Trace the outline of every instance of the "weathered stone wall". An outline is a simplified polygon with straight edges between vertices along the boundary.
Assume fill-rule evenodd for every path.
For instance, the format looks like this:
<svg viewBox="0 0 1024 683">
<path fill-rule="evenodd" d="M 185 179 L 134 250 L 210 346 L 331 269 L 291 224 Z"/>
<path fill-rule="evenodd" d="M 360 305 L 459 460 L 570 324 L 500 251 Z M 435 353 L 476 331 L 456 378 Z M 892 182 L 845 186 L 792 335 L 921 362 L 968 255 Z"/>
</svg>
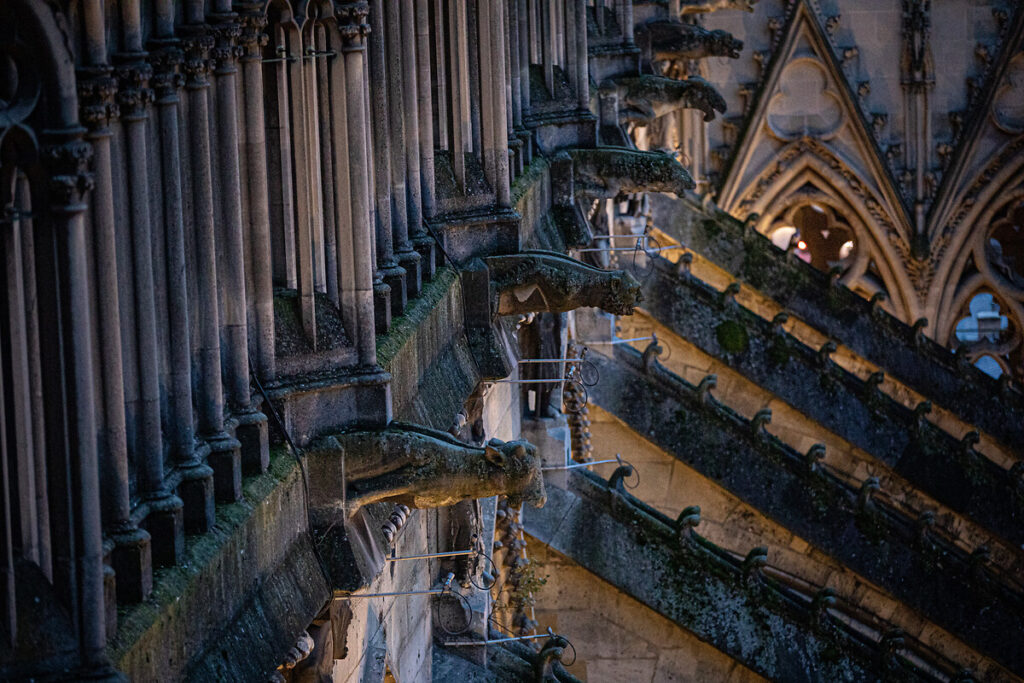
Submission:
<svg viewBox="0 0 1024 683">
<path fill-rule="evenodd" d="M 590 408 L 595 460 L 611 459 L 618 453 L 628 460 L 639 472 L 639 484 L 631 493 L 671 517 L 676 517 L 686 506 L 699 505 L 701 510 L 700 534 L 715 544 L 739 552 L 756 545 L 767 545 L 771 565 L 816 585 L 833 588 L 843 599 L 900 627 L 910 635 L 955 659 L 989 671 L 996 677 L 1009 675 L 997 664 L 981 657 L 962 641 L 915 612 L 904 608 L 885 591 L 855 573 L 783 526 L 771 520 L 736 496 L 670 455 L 665 453 L 601 408 L 592 404 Z M 615 470 L 615 463 L 593 467 L 598 476 L 606 478 Z"/>
<path fill-rule="evenodd" d="M 542 630 L 548 627 L 569 638 L 576 650 L 577 661 L 566 669 L 590 683 L 648 682 L 653 683 L 752 683 L 764 679 L 672 622 L 588 572 L 569 558 L 552 550 L 536 539 L 527 536 L 527 552 L 537 567 L 537 574 L 548 581 L 536 594 L 537 601 L 536 616 Z M 571 649 L 563 661 L 572 662 Z"/>
</svg>

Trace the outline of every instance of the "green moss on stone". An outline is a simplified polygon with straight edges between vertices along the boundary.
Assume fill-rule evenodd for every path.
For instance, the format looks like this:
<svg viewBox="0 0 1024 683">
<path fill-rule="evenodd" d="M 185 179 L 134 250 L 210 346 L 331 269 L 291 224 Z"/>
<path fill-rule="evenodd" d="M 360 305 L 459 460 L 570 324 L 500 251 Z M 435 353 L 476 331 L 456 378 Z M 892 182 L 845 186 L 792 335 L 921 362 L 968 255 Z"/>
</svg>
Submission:
<svg viewBox="0 0 1024 683">
<path fill-rule="evenodd" d="M 411 302 L 403 315 L 393 318 L 391 328 L 386 335 L 378 335 L 376 339 L 377 359 L 380 366 L 386 369 L 402 347 L 412 338 L 423 321 L 443 298 L 458 278 L 456 271 L 450 267 L 445 267 L 438 270 L 433 279 L 423 287 L 420 296 Z"/>
<path fill-rule="evenodd" d="M 716 335 L 719 345 L 725 353 L 733 354 L 745 352 L 749 345 L 749 335 L 747 331 L 741 324 L 731 320 L 726 320 L 719 324 L 715 329 Z"/>
</svg>

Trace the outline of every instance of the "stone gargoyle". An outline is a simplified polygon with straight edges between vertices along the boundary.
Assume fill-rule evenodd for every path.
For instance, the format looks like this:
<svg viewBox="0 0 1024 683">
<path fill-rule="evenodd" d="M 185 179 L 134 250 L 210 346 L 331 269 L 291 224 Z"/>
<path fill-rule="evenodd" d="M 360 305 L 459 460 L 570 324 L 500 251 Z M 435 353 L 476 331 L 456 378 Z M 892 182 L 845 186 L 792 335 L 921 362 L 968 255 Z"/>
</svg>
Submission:
<svg viewBox="0 0 1024 683">
<path fill-rule="evenodd" d="M 686 191 L 695 187 L 695 183 L 686 169 L 673 157 L 663 152 L 638 150 L 616 147 L 598 147 L 590 149 L 569 149 L 564 152 L 572 158 L 574 194 L 578 198 L 592 199 L 605 198 L 614 198 L 620 195 L 647 192 L 672 192 L 681 196 Z"/>
<path fill-rule="evenodd" d="M 638 25 L 636 29 L 636 39 L 645 59 L 650 62 L 657 62 L 687 59 L 692 60 L 716 56 L 739 58 L 743 43 L 724 30 L 709 30 L 696 25 L 665 20 L 655 20 Z"/>
<path fill-rule="evenodd" d="M 741 10 L 753 13 L 758 0 L 685 0 L 680 9 L 680 15 L 683 16 L 702 13 L 708 13 L 723 10 Z"/>
<path fill-rule="evenodd" d="M 526 314 L 539 311 L 564 312 L 583 307 L 596 307 L 616 315 L 630 315 L 642 298 L 640 285 L 631 274 L 620 270 L 606 270 L 588 265 L 561 253 L 536 250 L 509 255 L 484 258 L 490 277 L 491 310 L 500 315 Z"/>
<path fill-rule="evenodd" d="M 705 121 L 713 120 L 717 112 L 725 113 L 727 107 L 724 98 L 712 85 L 702 78 L 695 76 L 682 80 L 647 74 L 639 76 L 619 78 L 615 80 L 614 84 L 618 93 L 620 106 L 619 114 L 620 122 L 628 122 L 643 126 L 650 124 L 654 119 L 682 108 L 698 109 L 703 112 Z"/>
<path fill-rule="evenodd" d="M 415 425 L 394 422 L 384 429 L 348 431 L 320 438 L 307 449 L 311 507 L 345 509 L 350 515 L 367 504 L 383 501 L 400 503 L 412 508 L 434 508 L 452 505 L 460 501 L 505 494 L 514 507 L 525 501 L 539 508 L 546 501 L 540 459 L 533 445 L 525 441 L 503 442 L 492 438 L 484 447 L 468 445 L 443 432 Z"/>
</svg>

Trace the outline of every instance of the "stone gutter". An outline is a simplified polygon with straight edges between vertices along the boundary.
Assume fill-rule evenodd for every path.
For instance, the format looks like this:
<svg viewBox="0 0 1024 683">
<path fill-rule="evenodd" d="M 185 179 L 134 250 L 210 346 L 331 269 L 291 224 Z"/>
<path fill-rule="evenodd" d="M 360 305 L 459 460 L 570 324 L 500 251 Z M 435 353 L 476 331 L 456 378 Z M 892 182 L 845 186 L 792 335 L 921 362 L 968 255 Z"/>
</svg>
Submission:
<svg viewBox="0 0 1024 683">
<path fill-rule="evenodd" d="M 644 373 L 642 356 L 633 349 L 621 348 L 613 361 L 599 354 L 590 355 L 602 379 L 590 392 L 592 400 L 663 450 L 724 487 L 756 509 L 918 611 L 981 651 L 1018 671 L 1024 671 L 1024 652 L 1003 634 L 1024 630 L 1024 601 L 1003 577 L 984 567 L 983 558 L 966 555 L 945 538 L 895 508 L 870 487 L 855 488 L 720 403 L 656 364 Z"/>
<path fill-rule="evenodd" d="M 877 365 L 892 376 L 1000 440 L 1006 446 L 1019 454 L 1024 453 L 1024 393 L 1018 388 L 993 379 L 952 352 L 839 283 L 830 282 L 830 276 L 788 255 L 764 236 L 720 210 L 706 211 L 690 202 L 656 195 L 650 196 L 654 222 L 662 231 L 770 298 L 823 333 L 830 336 Z"/>
<path fill-rule="evenodd" d="M 719 360 L 844 439 L 885 463 L 916 487 L 952 509 L 975 519 L 1019 546 L 1024 543 L 1024 498 L 1018 490 L 1018 477 L 973 450 L 971 440 L 959 441 L 947 432 L 833 362 L 826 347 L 817 351 L 693 276 L 675 276 L 675 265 L 655 256 L 653 263 L 655 276 L 646 279 L 645 308 L 653 318 L 712 357 Z M 925 403 L 919 409 L 931 409 Z"/>
<path fill-rule="evenodd" d="M 804 594 L 768 576 L 756 558 L 763 557 L 763 549 L 756 549 L 740 560 L 694 533 L 686 522 L 675 522 L 639 501 L 617 486 L 578 470 L 569 475 L 567 489 L 550 486 L 548 504 L 539 510 L 530 509 L 523 515 L 527 532 L 553 549 L 766 678 L 789 681 L 866 681 L 891 676 L 893 681 L 946 680 L 944 673 L 953 666 L 939 657 L 940 674 L 921 668 L 893 651 L 887 656 L 876 635 L 880 622 L 855 625 L 836 616 L 842 607 L 825 608 L 821 597 Z"/>
</svg>

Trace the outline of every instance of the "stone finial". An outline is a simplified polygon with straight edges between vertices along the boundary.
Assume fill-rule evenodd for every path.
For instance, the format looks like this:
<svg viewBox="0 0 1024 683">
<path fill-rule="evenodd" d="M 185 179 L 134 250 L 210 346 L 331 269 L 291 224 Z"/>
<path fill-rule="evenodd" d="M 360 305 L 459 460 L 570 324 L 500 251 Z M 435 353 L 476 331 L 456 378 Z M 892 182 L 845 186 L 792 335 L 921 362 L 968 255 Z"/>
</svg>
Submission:
<svg viewBox="0 0 1024 683">
<path fill-rule="evenodd" d="M 772 416 L 772 410 L 769 408 L 761 408 L 753 417 L 750 422 L 751 429 L 754 434 L 760 434 L 765 427 L 771 422 Z"/>
<path fill-rule="evenodd" d="M 826 446 L 821 443 L 814 443 L 809 449 L 805 455 L 805 462 L 809 472 L 814 473 L 820 470 L 818 463 L 825 459 L 826 453 Z"/>
<path fill-rule="evenodd" d="M 885 374 L 881 371 L 872 372 L 865 381 L 866 391 L 868 397 L 877 396 L 885 379 Z"/>
<path fill-rule="evenodd" d="M 723 290 L 720 296 L 720 305 L 725 306 L 732 305 L 736 303 L 735 297 L 741 292 L 741 284 L 737 281 L 733 281 Z"/>
<path fill-rule="evenodd" d="M 831 616 L 827 610 L 835 607 L 838 601 L 838 597 L 836 591 L 831 588 L 824 588 L 816 592 L 810 607 L 811 622 L 813 627 L 819 631 L 826 628 L 830 623 Z"/>
<path fill-rule="evenodd" d="M 923 344 L 925 337 L 923 330 L 928 326 L 929 322 L 926 317 L 919 318 L 913 323 L 911 332 L 913 343 L 915 347 L 919 347 Z"/>
<path fill-rule="evenodd" d="M 834 341 L 829 340 L 822 345 L 817 352 L 817 358 L 819 363 L 823 366 L 827 366 L 831 359 L 831 355 L 837 351 L 837 345 Z"/>
<path fill-rule="evenodd" d="M 932 535 L 936 522 L 936 516 L 934 510 L 924 510 L 919 515 L 915 522 L 916 538 L 917 543 L 921 546 L 927 548 L 933 547 Z"/>
<path fill-rule="evenodd" d="M 880 479 L 876 476 L 870 476 L 863 481 L 858 492 L 857 501 L 858 510 L 862 513 L 874 511 L 874 503 L 872 495 L 880 489 Z"/>
<path fill-rule="evenodd" d="M 707 404 L 710 395 L 710 391 L 717 386 L 718 379 L 716 374 L 709 374 L 702 378 L 696 388 L 698 398 L 701 404 Z"/>
<path fill-rule="evenodd" d="M 619 465 L 614 471 L 608 480 L 609 489 L 621 493 L 625 493 L 625 479 L 632 476 L 634 472 L 634 468 L 629 465 Z"/>
<path fill-rule="evenodd" d="M 898 655 L 906 646 L 906 634 L 901 628 L 891 628 L 882 634 L 878 644 L 879 650 L 884 662 L 888 664 L 894 663 Z"/>
<path fill-rule="evenodd" d="M 874 293 L 869 300 L 869 309 L 871 313 L 879 312 L 882 310 L 879 304 L 885 301 L 887 297 L 885 293 L 880 291 Z"/>
<path fill-rule="evenodd" d="M 676 272 L 679 277 L 688 278 L 691 274 L 691 272 L 694 256 L 692 252 L 687 251 L 682 254 L 677 264 Z"/>
<path fill-rule="evenodd" d="M 751 549 L 745 557 L 741 565 L 741 569 L 744 582 L 748 584 L 761 579 L 763 569 L 768 563 L 768 549 L 764 546 L 759 546 Z"/>
<path fill-rule="evenodd" d="M 655 333 L 652 331 L 651 340 L 642 353 L 642 366 L 645 373 L 649 373 L 654 364 L 664 351 L 664 349 L 659 342 Z"/>
</svg>

